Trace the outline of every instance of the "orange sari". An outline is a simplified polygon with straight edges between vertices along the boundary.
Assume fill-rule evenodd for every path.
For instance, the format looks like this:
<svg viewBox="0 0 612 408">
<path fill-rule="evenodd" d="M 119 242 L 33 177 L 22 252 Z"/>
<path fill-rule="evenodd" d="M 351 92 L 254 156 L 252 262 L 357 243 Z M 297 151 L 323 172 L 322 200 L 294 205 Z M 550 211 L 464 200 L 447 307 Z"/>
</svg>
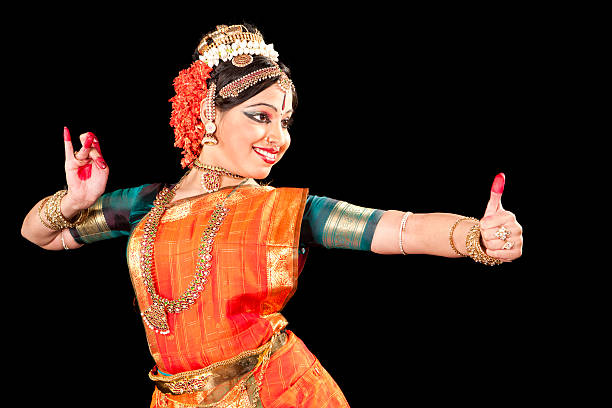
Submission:
<svg viewBox="0 0 612 408">
<path fill-rule="evenodd" d="M 300 225 L 307 196 L 307 189 L 243 186 L 235 191 L 225 204 L 230 210 L 217 234 L 213 247 L 213 266 L 201 298 L 190 309 L 178 314 L 168 313 L 169 335 L 157 334 L 145 325 L 149 348 L 157 366 L 155 372 L 175 374 L 201 369 L 232 358 L 246 351 L 259 348 L 286 327 L 287 322 L 279 312 L 294 293 L 303 261 L 298 254 Z M 193 279 L 200 239 L 216 204 L 225 198 L 231 190 L 223 189 L 217 192 L 177 202 L 165 212 L 159 226 L 154 248 L 155 282 L 158 293 L 165 298 L 174 299 L 181 295 Z M 255 389 L 257 393 L 256 407 L 349 407 L 335 382 L 300 340 L 288 330 L 286 343 L 271 355 Z M 150 306 L 152 301 L 143 283 L 140 256 L 144 221 L 132 233 L 128 246 L 128 265 L 141 312 Z M 202 406 L 208 392 L 200 391 L 176 395 L 162 392 L 156 387 L 150 407 L 175 407 Z M 224 400 L 214 406 L 225 407 L 251 406 L 254 402 L 244 399 Z"/>
</svg>

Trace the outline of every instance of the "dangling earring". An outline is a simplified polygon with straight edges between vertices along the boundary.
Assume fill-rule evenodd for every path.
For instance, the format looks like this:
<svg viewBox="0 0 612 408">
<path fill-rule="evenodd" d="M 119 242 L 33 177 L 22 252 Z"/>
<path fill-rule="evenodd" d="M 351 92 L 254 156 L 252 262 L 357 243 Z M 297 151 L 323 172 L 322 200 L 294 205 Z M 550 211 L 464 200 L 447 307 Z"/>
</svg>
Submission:
<svg viewBox="0 0 612 408">
<path fill-rule="evenodd" d="M 213 81 L 209 88 L 206 96 L 202 102 L 201 108 L 203 112 L 204 116 L 204 128 L 206 132 L 201 141 L 202 145 L 214 145 L 218 144 L 218 140 L 214 134 L 216 130 L 216 126 L 214 122 L 216 115 L 215 99 L 216 89 L 216 85 Z"/>
</svg>

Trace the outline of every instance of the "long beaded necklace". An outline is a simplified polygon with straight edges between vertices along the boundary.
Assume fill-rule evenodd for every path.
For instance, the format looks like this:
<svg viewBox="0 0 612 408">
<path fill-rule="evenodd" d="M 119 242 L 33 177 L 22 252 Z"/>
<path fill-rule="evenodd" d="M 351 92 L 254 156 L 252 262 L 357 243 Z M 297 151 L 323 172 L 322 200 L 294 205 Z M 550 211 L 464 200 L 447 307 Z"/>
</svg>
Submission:
<svg viewBox="0 0 612 408">
<path fill-rule="evenodd" d="M 192 166 L 203 172 L 200 181 L 202 189 L 206 192 L 210 192 L 217 191 L 220 186 L 220 176 L 223 175 L 238 179 L 244 178 L 243 176 L 233 173 L 221 167 L 213 166 L 201 163 L 198 159 L 195 159 Z"/>
<path fill-rule="evenodd" d="M 167 299 L 159 295 L 156 290 L 153 277 L 154 263 L 154 243 L 162 216 L 167 209 L 179 186 L 180 182 L 172 189 L 165 187 L 158 193 L 144 226 L 143 242 L 141 248 L 140 261 L 144 283 L 147 291 L 150 295 L 153 302 L 141 315 L 146 324 L 157 333 L 166 335 L 170 333 L 167 317 L 167 313 L 179 313 L 190 308 L 200 296 L 203 290 L 212 266 L 212 248 L 216 235 L 229 211 L 225 204 L 228 198 L 243 184 L 249 179 L 245 179 L 241 183 L 234 187 L 221 203 L 217 203 L 207 226 L 202 235 L 198 249 L 198 258 L 193 279 L 183 294 L 177 299 Z"/>
</svg>

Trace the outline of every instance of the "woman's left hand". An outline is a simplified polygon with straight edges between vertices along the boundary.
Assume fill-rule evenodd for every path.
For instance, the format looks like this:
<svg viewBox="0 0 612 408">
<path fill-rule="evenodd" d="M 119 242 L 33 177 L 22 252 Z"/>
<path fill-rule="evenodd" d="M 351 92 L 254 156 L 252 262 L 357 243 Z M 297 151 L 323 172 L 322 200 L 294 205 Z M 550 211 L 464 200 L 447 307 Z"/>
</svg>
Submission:
<svg viewBox="0 0 612 408">
<path fill-rule="evenodd" d="M 505 183 L 505 175 L 502 172 L 495 177 L 491 191 L 491 195 L 484 216 L 480 221 L 481 237 L 481 241 L 485 250 L 488 255 L 506 262 L 512 261 L 518 258 L 522 255 L 523 240 L 523 233 L 521 225 L 517 221 L 516 216 L 511 212 L 503 209 L 501 203 L 501 198 Z"/>
</svg>

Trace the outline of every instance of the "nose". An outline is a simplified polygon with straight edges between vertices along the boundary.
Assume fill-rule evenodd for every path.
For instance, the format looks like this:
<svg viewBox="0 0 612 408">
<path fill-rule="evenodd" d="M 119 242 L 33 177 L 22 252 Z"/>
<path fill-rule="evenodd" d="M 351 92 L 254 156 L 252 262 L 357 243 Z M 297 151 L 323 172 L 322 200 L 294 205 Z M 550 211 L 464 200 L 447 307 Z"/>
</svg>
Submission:
<svg viewBox="0 0 612 408">
<path fill-rule="evenodd" d="M 289 140 L 289 135 L 285 128 L 283 128 L 280 120 L 278 123 L 270 124 L 272 125 L 268 127 L 268 131 L 266 137 L 267 144 L 271 144 L 281 148 L 287 144 Z"/>
</svg>

